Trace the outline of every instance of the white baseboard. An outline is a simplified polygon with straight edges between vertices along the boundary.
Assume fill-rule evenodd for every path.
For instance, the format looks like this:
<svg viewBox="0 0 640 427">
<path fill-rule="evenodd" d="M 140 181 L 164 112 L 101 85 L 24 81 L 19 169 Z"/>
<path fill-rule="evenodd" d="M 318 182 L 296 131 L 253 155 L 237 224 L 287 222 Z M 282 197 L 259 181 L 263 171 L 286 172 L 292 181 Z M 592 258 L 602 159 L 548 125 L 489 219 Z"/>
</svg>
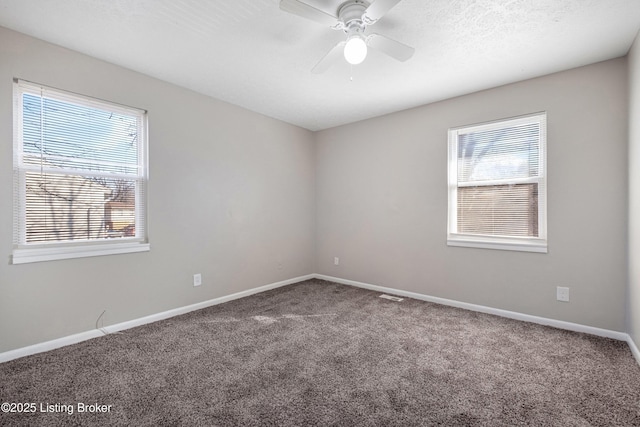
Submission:
<svg viewBox="0 0 640 427">
<path fill-rule="evenodd" d="M 229 295 L 198 303 L 166 311 L 102 328 L 109 333 L 117 332 L 190 312 L 248 296 L 287 285 L 314 278 L 316 275 L 310 274 L 254 288 Z M 99 330 L 96 329 L 21 348 L 0 353 L 0 363 L 5 362 L 22 357 L 47 351 L 99 337 L 105 334 Z"/>
<path fill-rule="evenodd" d="M 330 276 L 315 274 L 315 278 L 377 291 L 435 303 L 504 317 L 558 328 L 577 332 L 581 332 L 598 336 L 610 338 L 623 341 L 630 341 L 629 335 L 625 333 L 578 324 L 569 322 L 546 318 L 515 312 L 479 305 L 467 303 L 406 291 L 350 280 Z"/>
<path fill-rule="evenodd" d="M 632 353 L 639 365 L 640 365 L 640 351 L 633 340 L 630 335 L 627 335 L 627 340 L 626 340 L 630 348 Z"/>
<path fill-rule="evenodd" d="M 47 351 L 99 337 L 105 334 L 98 330 L 92 330 L 56 339 L 1 353 L 0 354 L 0 363 L 6 362 L 14 359 Z"/>
</svg>

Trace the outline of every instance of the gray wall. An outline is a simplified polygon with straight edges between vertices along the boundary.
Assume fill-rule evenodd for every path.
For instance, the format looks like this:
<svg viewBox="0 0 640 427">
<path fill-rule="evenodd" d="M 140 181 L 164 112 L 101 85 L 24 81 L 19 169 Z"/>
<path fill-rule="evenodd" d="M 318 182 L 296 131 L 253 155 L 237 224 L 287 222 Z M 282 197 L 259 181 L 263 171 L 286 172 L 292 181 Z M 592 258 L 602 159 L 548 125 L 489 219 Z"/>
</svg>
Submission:
<svg viewBox="0 0 640 427">
<path fill-rule="evenodd" d="M 640 34 L 636 39 L 629 56 L 629 171 L 629 286 L 627 303 L 627 330 L 636 345 L 640 345 Z"/>
<path fill-rule="evenodd" d="M 71 51 L 0 28 L 0 252 L 0 352 L 9 350 L 93 329 L 98 316 L 106 309 L 105 326 L 314 272 L 314 136 L 307 131 Z M 151 252 L 18 265 L 9 265 L 12 248 L 12 81 L 15 77 L 148 110 L 150 135 L 149 228 Z M 196 288 L 191 285 L 193 273 L 203 273 L 203 286 Z"/>
<path fill-rule="evenodd" d="M 619 331 L 625 331 L 624 311 L 627 274 L 626 247 L 627 231 L 627 60 L 621 58 L 469 95 L 317 133 L 317 194 L 316 269 L 318 273 L 445 298 Z M 545 110 L 548 115 L 548 225 L 549 253 L 545 254 L 451 247 L 446 246 L 447 219 L 447 128 L 531 113 Z M 571 303 L 556 302 L 556 286 L 570 286 Z M 340 266 L 333 265 L 334 256 L 340 257 Z"/>
</svg>

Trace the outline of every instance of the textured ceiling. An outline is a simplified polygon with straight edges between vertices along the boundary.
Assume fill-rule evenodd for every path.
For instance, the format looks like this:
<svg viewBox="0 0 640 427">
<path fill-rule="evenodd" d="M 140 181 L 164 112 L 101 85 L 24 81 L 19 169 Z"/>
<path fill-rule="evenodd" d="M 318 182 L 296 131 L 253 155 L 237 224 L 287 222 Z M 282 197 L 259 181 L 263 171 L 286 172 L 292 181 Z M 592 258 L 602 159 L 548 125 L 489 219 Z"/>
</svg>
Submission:
<svg viewBox="0 0 640 427">
<path fill-rule="evenodd" d="M 344 38 L 344 34 L 280 10 L 277 0 L 0 0 L 0 25 L 143 73 L 311 130 L 328 128 L 492 87 L 626 55 L 640 27 L 640 0 L 403 0 L 369 30 L 392 38 L 416 48 L 415 56 L 406 62 L 398 62 L 372 50 L 363 64 L 351 67 L 344 60 L 319 76 L 310 71 L 329 49 Z M 342 0 L 305 0 L 308 4 L 335 15 Z"/>
</svg>

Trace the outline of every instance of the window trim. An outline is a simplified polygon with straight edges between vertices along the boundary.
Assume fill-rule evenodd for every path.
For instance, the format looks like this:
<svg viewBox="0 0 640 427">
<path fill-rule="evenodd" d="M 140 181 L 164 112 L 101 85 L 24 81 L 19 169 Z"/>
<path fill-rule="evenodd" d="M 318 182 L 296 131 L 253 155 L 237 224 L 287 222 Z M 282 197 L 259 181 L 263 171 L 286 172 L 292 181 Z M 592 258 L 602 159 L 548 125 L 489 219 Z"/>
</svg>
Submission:
<svg viewBox="0 0 640 427">
<path fill-rule="evenodd" d="M 546 144 L 547 136 L 546 111 L 532 114 L 502 119 L 471 125 L 450 128 L 448 132 L 448 209 L 447 246 L 532 252 L 543 253 L 548 253 L 547 226 L 547 161 L 546 157 L 547 149 Z M 457 233 L 457 213 L 458 167 L 458 136 L 464 134 L 497 129 L 531 123 L 539 123 L 541 127 L 539 165 L 540 177 L 525 180 L 528 182 L 538 182 L 538 237 L 529 237 L 501 236 L 461 233 Z M 524 181 L 521 179 L 514 179 L 510 181 Z"/>
<path fill-rule="evenodd" d="M 120 242 L 92 244 L 92 242 L 88 242 L 82 245 L 72 246 L 30 247 L 28 248 L 13 248 L 12 264 L 18 264 L 69 259 L 129 253 L 150 251 L 150 244 L 142 242 Z"/>
<path fill-rule="evenodd" d="M 13 90 L 13 184 L 14 188 L 13 195 L 14 211 L 13 228 L 14 240 L 11 260 L 11 264 L 18 264 L 139 252 L 149 251 L 147 211 L 148 207 L 147 192 L 148 178 L 148 124 L 147 111 L 92 97 L 58 89 L 19 79 L 14 79 Z M 23 176 L 28 168 L 22 166 L 23 122 L 23 114 L 22 93 L 34 93 L 34 91 L 45 91 L 59 99 L 79 105 L 103 109 L 108 108 L 116 112 L 139 115 L 141 122 L 139 128 L 139 164 L 144 188 L 137 188 L 135 201 L 136 211 L 136 224 L 142 220 L 142 230 L 139 236 L 114 239 L 78 240 L 65 242 L 48 242 L 26 243 L 26 193 Z"/>
</svg>

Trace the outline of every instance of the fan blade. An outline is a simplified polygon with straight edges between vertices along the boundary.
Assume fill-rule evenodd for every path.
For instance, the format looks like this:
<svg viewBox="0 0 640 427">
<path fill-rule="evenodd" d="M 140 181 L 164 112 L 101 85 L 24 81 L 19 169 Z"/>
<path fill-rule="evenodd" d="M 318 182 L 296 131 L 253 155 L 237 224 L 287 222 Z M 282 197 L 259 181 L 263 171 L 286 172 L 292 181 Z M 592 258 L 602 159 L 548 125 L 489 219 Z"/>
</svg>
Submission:
<svg viewBox="0 0 640 427">
<path fill-rule="evenodd" d="M 363 19 L 367 25 L 371 25 L 381 18 L 392 8 L 401 0 L 376 0 L 364 11 Z"/>
<path fill-rule="evenodd" d="M 403 62 L 409 59 L 413 56 L 415 49 L 411 47 L 399 42 L 378 34 L 372 34 L 367 37 L 367 45 L 384 53 L 398 60 Z"/>
<path fill-rule="evenodd" d="M 324 25 L 333 26 L 337 24 L 337 18 L 298 0 L 281 0 L 279 4 L 281 10 L 312 20 Z"/>
<path fill-rule="evenodd" d="M 338 61 L 343 54 L 344 50 L 344 46 L 346 45 L 346 41 L 342 41 L 333 47 L 315 66 L 312 70 L 313 73 L 318 74 L 322 73 L 332 66 L 332 65 Z"/>
</svg>

